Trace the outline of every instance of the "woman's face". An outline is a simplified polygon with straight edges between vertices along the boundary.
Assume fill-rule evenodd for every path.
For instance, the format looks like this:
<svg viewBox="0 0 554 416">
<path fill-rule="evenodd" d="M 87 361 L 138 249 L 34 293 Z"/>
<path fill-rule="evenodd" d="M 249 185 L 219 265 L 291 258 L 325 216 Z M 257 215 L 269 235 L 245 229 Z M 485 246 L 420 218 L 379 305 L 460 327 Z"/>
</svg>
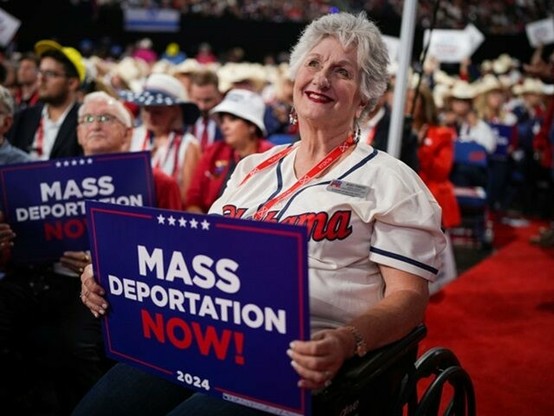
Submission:
<svg viewBox="0 0 554 416">
<path fill-rule="evenodd" d="M 486 102 L 489 107 L 496 110 L 496 109 L 500 109 L 501 107 L 504 103 L 504 94 L 499 90 L 495 90 L 488 92 L 486 98 Z"/>
<path fill-rule="evenodd" d="M 161 134 L 166 133 L 171 130 L 181 110 L 178 106 L 146 106 L 142 108 L 142 118 L 146 128 L 156 134 Z"/>
<path fill-rule="evenodd" d="M 344 49 L 338 40 L 332 37 L 325 38 L 309 52 L 299 69 L 295 80 L 293 92 L 294 105 L 300 120 L 320 126 L 331 124 L 336 128 L 344 128 L 348 129 L 352 126 L 354 118 L 359 115 L 365 104 L 361 100 L 359 91 L 360 71 L 358 67 L 355 48 Z"/>
<path fill-rule="evenodd" d="M 252 140 L 255 133 L 255 128 L 249 123 L 242 119 L 230 114 L 224 113 L 220 115 L 220 128 L 224 137 L 225 142 L 232 147 L 236 149 L 241 147 L 248 143 Z"/>
</svg>

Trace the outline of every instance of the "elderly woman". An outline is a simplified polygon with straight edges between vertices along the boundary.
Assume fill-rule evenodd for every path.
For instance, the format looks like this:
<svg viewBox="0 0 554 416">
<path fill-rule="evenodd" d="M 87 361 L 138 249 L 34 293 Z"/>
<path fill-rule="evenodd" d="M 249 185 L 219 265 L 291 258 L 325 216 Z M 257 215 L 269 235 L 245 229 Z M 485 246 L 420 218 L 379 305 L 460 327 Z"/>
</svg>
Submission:
<svg viewBox="0 0 554 416">
<path fill-rule="evenodd" d="M 299 376 L 299 388 L 319 389 L 328 384 L 346 360 L 400 339 L 422 321 L 428 298 L 428 283 L 437 273 L 445 240 L 440 227 L 440 207 L 414 171 L 391 156 L 358 142 L 356 121 L 372 107 L 386 87 L 387 52 L 378 29 L 361 14 L 357 16 L 340 13 L 327 15 L 310 23 L 291 53 L 291 73 L 294 80 L 294 112 L 292 118 L 297 120 L 301 139 L 292 146 L 277 146 L 264 153 L 245 158 L 237 166 L 222 196 L 210 208 L 210 214 L 231 215 L 241 211 L 243 218 L 276 220 L 291 223 L 304 218 L 306 213 L 321 214 L 334 224 L 341 223 L 336 233 L 321 233 L 329 227 L 308 228 L 310 307 L 312 338 L 307 341 L 294 341 L 286 352 Z M 258 411 L 197 393 L 179 394 L 170 382 L 155 381 L 141 372 L 119 364 L 93 389 L 76 410 L 76 415 L 113 413 L 146 414 L 147 403 L 155 399 L 158 407 L 149 414 L 194 415 L 265 414 Z M 96 314 L 105 314 L 107 305 L 89 269 L 82 277 L 86 305 Z"/>
<path fill-rule="evenodd" d="M 190 212 L 206 213 L 212 204 L 221 194 L 228 179 L 241 159 L 251 154 L 265 151 L 272 147 L 271 143 L 263 138 L 266 132 L 263 118 L 265 107 L 262 97 L 258 94 L 251 91 L 240 89 L 230 90 L 222 102 L 212 109 L 211 114 L 219 115 L 219 125 L 223 135 L 223 141 L 219 141 L 209 146 L 201 158 L 194 173 L 186 198 L 187 203 L 186 210 Z"/>
<path fill-rule="evenodd" d="M 146 80 L 142 91 L 125 97 L 128 101 L 140 105 L 141 109 L 140 116 L 143 124 L 134 130 L 130 149 L 131 151 L 150 150 L 152 154 L 152 166 L 175 178 L 180 187 L 183 204 L 185 204 L 186 195 L 191 178 L 201 153 L 199 141 L 191 134 L 186 132 L 187 126 L 193 123 L 199 115 L 198 107 L 190 101 L 185 90 L 179 81 L 172 76 L 162 73 L 153 73 Z"/>
</svg>

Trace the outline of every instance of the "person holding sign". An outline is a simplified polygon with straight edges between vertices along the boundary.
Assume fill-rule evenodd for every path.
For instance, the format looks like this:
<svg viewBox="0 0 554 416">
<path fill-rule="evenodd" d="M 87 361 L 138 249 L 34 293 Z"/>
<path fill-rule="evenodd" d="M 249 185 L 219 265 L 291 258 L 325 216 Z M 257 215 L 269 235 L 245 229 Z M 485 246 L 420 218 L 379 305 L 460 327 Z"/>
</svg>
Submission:
<svg viewBox="0 0 554 416">
<path fill-rule="evenodd" d="M 346 360 L 386 345 L 405 336 L 423 320 L 428 298 L 428 282 L 434 279 L 440 268 L 440 256 L 446 245 L 441 226 L 441 211 L 435 199 L 416 173 L 405 164 L 359 140 L 358 120 L 371 110 L 386 87 L 387 51 L 380 32 L 363 14 L 338 13 L 326 15 L 310 23 L 291 52 L 290 66 L 293 85 L 294 113 L 290 116 L 298 125 L 301 140 L 291 145 L 277 146 L 263 153 L 249 156 L 238 162 L 223 194 L 210 208 L 209 214 L 262 221 L 275 221 L 305 226 L 308 237 L 311 339 L 293 341 L 286 353 L 299 378 L 297 387 L 316 391 L 329 385 Z M 259 415 L 265 413 L 214 397 L 188 391 L 121 363 L 113 367 L 85 397 L 73 412 L 75 416 L 96 414 L 171 415 Z M 88 267 L 81 277 L 84 303 L 97 317 L 108 312 L 104 291 L 94 280 L 92 269 Z M 375 414 L 388 414 L 376 404 Z"/>
<path fill-rule="evenodd" d="M 77 278 L 91 260 L 88 252 L 78 251 L 66 251 L 53 269 L 50 264 L 42 270 L 35 270 L 36 275 L 20 274 L 15 269 L 0 284 L 0 364 L 4 372 L 4 380 L 11 380 L 9 375 L 23 372 L 24 365 L 13 358 L 20 355 L 20 341 L 39 331 L 40 356 L 47 362 L 56 363 L 56 376 L 48 375 L 55 381 L 54 391 L 58 398 L 61 414 L 68 414 L 82 396 L 106 370 L 111 363 L 105 360 L 100 325 L 83 306 L 79 298 L 80 284 Z M 121 102 L 104 92 L 94 92 L 85 96 L 78 112 L 77 138 L 86 156 L 123 152 L 128 150 L 132 131 L 131 116 Z M 157 203 L 162 208 L 178 210 L 182 207 L 179 187 L 175 180 L 157 169 L 152 169 Z M 5 410 L 10 408 L 11 401 L 16 395 L 8 389 L 15 387 L 0 385 L 0 396 Z M 0 223 L 0 243 L 5 244 L 4 236 L 14 238 Z M 15 391 L 25 391 L 29 386 L 25 384 Z M 39 348 L 35 344 L 25 347 L 33 350 Z M 33 383 L 26 378 L 22 383 Z M 14 404 L 14 409 L 18 409 L 19 404 Z"/>
</svg>

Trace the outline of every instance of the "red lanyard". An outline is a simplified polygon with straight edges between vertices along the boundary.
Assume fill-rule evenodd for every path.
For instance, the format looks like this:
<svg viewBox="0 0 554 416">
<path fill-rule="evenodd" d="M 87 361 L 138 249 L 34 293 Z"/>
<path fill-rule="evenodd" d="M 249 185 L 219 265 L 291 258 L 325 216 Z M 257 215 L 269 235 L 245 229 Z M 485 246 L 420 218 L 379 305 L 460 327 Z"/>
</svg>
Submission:
<svg viewBox="0 0 554 416">
<path fill-rule="evenodd" d="M 336 161 L 352 146 L 356 143 L 352 135 L 349 135 L 346 140 L 333 149 L 319 162 L 303 176 L 299 179 L 290 187 L 274 198 L 267 201 L 257 210 L 253 217 L 255 220 L 262 220 L 270 209 L 288 197 L 299 188 L 312 180 Z M 255 174 L 273 165 L 288 155 L 293 150 L 293 146 L 291 145 L 267 159 L 251 170 L 243 180 L 240 185 L 244 184 L 248 180 Z"/>
<path fill-rule="evenodd" d="M 172 176 L 176 178 L 178 177 L 179 163 L 179 151 L 182 141 L 183 135 L 173 132 L 172 133 L 173 137 L 172 137 L 170 142 L 167 147 L 167 150 L 162 163 L 159 159 L 154 166 L 157 168 L 161 168 L 166 165 L 169 159 L 170 154 L 173 147 L 174 153 L 174 158 Z M 145 140 L 145 145 L 149 135 L 148 131 Z"/>
<path fill-rule="evenodd" d="M 43 153 L 44 133 L 44 119 L 45 118 L 41 117 L 36 133 L 36 143 L 35 150 L 39 158 L 41 157 Z"/>
<path fill-rule="evenodd" d="M 153 134 L 147 130 L 146 131 L 145 136 L 143 141 L 142 150 L 150 150 L 151 146 L 152 138 L 153 138 Z"/>
</svg>

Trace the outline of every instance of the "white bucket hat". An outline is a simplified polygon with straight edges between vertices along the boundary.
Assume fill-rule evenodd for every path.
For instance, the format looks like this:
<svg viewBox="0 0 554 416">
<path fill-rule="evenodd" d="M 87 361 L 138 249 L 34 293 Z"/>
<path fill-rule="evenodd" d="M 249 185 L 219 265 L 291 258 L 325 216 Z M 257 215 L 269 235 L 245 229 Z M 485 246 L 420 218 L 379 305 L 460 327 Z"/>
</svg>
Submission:
<svg viewBox="0 0 554 416">
<path fill-rule="evenodd" d="M 210 113 L 212 114 L 221 113 L 228 113 L 251 122 L 259 128 L 265 136 L 267 134 L 264 122 L 265 104 L 261 96 L 258 94 L 249 90 L 241 89 L 233 89 L 226 94 L 222 102 L 212 109 Z"/>
</svg>

